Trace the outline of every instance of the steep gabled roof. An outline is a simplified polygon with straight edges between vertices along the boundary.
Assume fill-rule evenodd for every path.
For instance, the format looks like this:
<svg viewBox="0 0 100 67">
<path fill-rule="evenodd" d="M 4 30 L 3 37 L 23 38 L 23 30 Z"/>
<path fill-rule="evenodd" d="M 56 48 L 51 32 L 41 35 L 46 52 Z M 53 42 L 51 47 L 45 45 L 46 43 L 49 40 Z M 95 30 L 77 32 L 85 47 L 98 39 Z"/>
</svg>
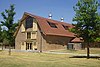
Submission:
<svg viewBox="0 0 100 67">
<path fill-rule="evenodd" d="M 22 18 L 18 28 L 15 33 L 14 35 L 16 36 L 21 25 L 23 20 L 27 17 L 30 16 L 36 19 L 37 22 L 40 28 L 44 35 L 49 35 L 62 36 L 71 37 L 75 37 L 74 34 L 75 33 L 69 32 L 67 29 L 66 31 L 62 25 L 68 26 L 70 28 L 74 27 L 70 24 L 58 21 L 46 18 L 41 17 L 39 16 L 33 15 L 29 13 L 25 12 Z M 48 22 L 53 23 L 58 27 L 56 28 L 49 27 L 51 26 L 49 25 Z"/>
</svg>

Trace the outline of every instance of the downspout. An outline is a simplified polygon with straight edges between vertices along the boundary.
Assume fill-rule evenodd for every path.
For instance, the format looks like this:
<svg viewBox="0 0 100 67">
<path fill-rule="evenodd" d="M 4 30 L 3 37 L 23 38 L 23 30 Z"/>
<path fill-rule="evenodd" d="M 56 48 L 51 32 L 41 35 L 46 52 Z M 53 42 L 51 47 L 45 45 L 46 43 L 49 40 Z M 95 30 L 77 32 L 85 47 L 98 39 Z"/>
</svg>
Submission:
<svg viewBox="0 0 100 67">
<path fill-rule="evenodd" d="M 42 31 L 40 31 L 41 36 L 40 45 L 40 53 L 42 53 Z"/>
</svg>

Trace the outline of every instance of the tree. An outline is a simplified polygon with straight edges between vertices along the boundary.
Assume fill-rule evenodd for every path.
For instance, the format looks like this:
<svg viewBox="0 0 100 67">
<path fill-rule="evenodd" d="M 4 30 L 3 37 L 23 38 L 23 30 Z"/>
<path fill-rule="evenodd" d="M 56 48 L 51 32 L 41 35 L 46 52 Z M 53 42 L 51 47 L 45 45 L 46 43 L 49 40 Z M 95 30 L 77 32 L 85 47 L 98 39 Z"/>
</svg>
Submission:
<svg viewBox="0 0 100 67">
<path fill-rule="evenodd" d="M 2 12 L 1 14 L 4 20 L 5 21 L 1 21 L 2 26 L 5 26 L 6 28 L 6 30 L 3 30 L 3 43 L 7 44 L 8 46 L 9 44 L 9 55 L 11 55 L 11 45 L 14 45 L 14 36 L 13 35 L 15 31 L 15 29 L 18 24 L 16 23 L 14 23 L 14 15 L 16 14 L 14 10 L 15 9 L 13 4 L 9 6 L 11 7 L 9 9 L 5 9 L 5 12 Z"/>
<path fill-rule="evenodd" d="M 3 40 L 2 36 L 2 32 L 1 23 L 0 26 L 0 44 L 2 47 L 2 51 L 3 49 L 3 42 L 2 44 Z"/>
<path fill-rule="evenodd" d="M 1 39 L 2 35 L 1 37 L 2 34 L 2 32 L 1 23 L 0 25 L 0 42 L 2 42 L 2 37 Z"/>
<path fill-rule="evenodd" d="M 100 39 L 100 17 L 98 13 L 98 9 L 97 11 L 99 4 L 97 0 L 78 0 L 77 4 L 73 7 L 75 12 L 76 12 L 75 17 L 74 16 L 73 21 L 74 21 L 78 22 L 76 24 L 72 24 L 76 27 L 73 29 L 73 32 L 77 34 L 78 37 L 82 37 L 83 38 L 85 43 L 87 43 L 87 57 L 89 60 L 89 55 L 90 53 L 89 48 L 90 42 L 92 42 L 96 41 L 95 38 L 96 40 L 98 36 Z"/>
</svg>

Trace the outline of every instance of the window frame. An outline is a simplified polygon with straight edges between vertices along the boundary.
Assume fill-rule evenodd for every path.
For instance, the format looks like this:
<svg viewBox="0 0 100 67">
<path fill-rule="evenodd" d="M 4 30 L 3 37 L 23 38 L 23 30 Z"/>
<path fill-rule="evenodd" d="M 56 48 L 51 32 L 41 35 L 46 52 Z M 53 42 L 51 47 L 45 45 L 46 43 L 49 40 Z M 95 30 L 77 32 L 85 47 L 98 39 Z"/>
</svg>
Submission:
<svg viewBox="0 0 100 67">
<path fill-rule="evenodd" d="M 50 27 L 55 28 L 57 28 L 56 24 L 51 22 L 46 22 L 48 23 Z"/>
<path fill-rule="evenodd" d="M 62 25 L 65 30 L 68 30 L 70 28 L 68 26 L 64 25 Z"/>
<path fill-rule="evenodd" d="M 33 18 L 29 16 L 30 17 L 26 18 L 25 23 L 25 27 L 26 29 L 34 27 L 33 26 Z"/>
<path fill-rule="evenodd" d="M 31 39 L 31 32 L 27 32 L 27 39 Z"/>
</svg>

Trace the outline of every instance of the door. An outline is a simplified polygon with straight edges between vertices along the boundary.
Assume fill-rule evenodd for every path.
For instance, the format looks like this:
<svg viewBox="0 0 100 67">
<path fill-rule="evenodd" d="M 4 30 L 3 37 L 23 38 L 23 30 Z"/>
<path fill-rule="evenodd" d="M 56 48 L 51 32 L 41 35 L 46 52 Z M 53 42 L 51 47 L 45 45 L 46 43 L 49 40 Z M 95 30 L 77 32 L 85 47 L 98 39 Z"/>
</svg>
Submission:
<svg viewBox="0 0 100 67">
<path fill-rule="evenodd" d="M 26 43 L 26 50 L 32 50 L 32 43 Z"/>
<path fill-rule="evenodd" d="M 75 49 L 73 47 L 73 43 L 70 43 L 67 45 L 67 49 L 71 50 L 69 49 Z"/>
</svg>

